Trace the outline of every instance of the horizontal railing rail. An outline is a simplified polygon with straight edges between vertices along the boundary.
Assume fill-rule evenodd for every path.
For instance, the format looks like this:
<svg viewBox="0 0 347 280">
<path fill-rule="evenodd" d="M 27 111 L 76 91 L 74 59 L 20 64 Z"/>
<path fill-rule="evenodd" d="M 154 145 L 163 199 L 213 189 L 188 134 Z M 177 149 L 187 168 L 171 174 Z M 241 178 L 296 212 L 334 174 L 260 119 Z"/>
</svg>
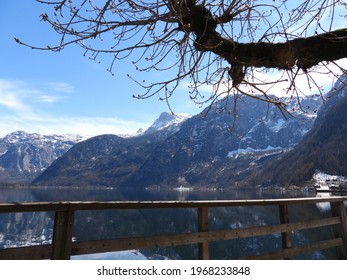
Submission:
<svg viewBox="0 0 347 280">
<path fill-rule="evenodd" d="M 209 242 L 227 240 L 274 234 L 279 232 L 282 236 L 282 250 L 259 255 L 244 257 L 252 259 L 289 259 L 299 255 L 314 251 L 337 247 L 337 258 L 347 259 L 347 223 L 345 206 L 346 196 L 338 196 L 336 197 L 318 197 L 283 199 L 233 200 L 187 201 L 110 201 L 100 202 L 96 201 L 78 202 L 36 202 L 14 203 L 0 203 L 0 213 L 37 212 L 54 212 L 55 216 L 53 232 L 52 244 L 0 249 L 0 259 L 69 259 L 73 255 L 79 255 L 136 249 L 163 247 L 191 244 L 199 244 L 199 259 L 209 259 Z M 198 232 L 193 232 L 153 236 L 127 237 L 106 240 L 74 241 L 72 239 L 75 212 L 90 210 L 94 211 L 105 210 L 156 209 L 165 209 L 167 208 L 195 208 L 198 212 Z M 278 224 L 233 229 L 215 230 L 209 230 L 208 221 L 209 209 L 217 207 L 278 206 L 280 220 Z M 290 222 L 289 205 L 300 205 L 329 202 L 331 206 L 332 217 L 306 221 Z M 317 228 L 320 227 L 335 227 L 335 237 L 328 240 L 323 240 L 310 244 L 293 247 L 291 239 L 292 232 L 307 229 Z"/>
</svg>

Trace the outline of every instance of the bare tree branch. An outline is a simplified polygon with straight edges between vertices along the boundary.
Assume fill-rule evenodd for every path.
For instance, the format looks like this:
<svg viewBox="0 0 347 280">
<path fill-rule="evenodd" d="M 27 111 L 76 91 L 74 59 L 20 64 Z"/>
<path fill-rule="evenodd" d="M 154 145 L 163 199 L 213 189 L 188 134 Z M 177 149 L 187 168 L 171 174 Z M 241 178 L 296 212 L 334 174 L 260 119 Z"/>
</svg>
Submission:
<svg viewBox="0 0 347 280">
<path fill-rule="evenodd" d="M 190 81 L 190 98 L 200 105 L 207 103 L 212 104 L 220 97 L 231 94 L 245 94 L 274 104 L 280 108 L 285 109 L 281 101 L 268 95 L 272 85 L 279 83 L 287 83 L 286 93 L 299 96 L 303 91 L 296 82 L 299 76 L 306 75 L 309 88 L 322 93 L 321 84 L 313 77 L 323 69 L 325 73 L 332 73 L 337 80 L 339 75 L 346 72 L 344 65 L 340 63 L 341 59 L 347 58 L 347 28 L 345 24 L 347 17 L 347 2 L 340 0 L 306 0 L 298 4 L 288 0 L 167 0 L 163 1 L 153 0 L 68 0 L 60 1 L 36 0 L 53 8 L 51 12 L 41 15 L 42 20 L 50 25 L 60 37 L 59 42 L 42 47 L 26 43 L 16 38 L 18 43 L 40 50 L 60 51 L 72 44 L 76 44 L 85 50 L 85 55 L 94 60 L 105 59 L 108 54 L 110 58 L 109 72 L 117 71 L 115 61 L 131 57 L 133 65 L 140 75 L 128 75 L 145 90 L 136 98 L 148 98 L 159 93 L 167 102 L 181 83 Z M 162 81 L 143 82 L 141 75 L 150 71 L 167 72 Z M 275 69 L 283 72 L 282 77 L 266 82 L 261 74 L 269 69 Z M 211 87 L 211 92 L 207 97 L 202 93 L 201 88 Z"/>
</svg>

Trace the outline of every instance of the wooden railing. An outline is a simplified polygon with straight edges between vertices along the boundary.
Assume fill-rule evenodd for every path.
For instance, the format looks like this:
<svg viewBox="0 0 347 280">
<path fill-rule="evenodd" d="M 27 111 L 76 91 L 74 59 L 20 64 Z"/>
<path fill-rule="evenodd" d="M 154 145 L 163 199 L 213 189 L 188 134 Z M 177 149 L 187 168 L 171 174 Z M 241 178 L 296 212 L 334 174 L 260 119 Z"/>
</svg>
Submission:
<svg viewBox="0 0 347 280">
<path fill-rule="evenodd" d="M 346 212 L 344 203 L 347 197 L 339 197 L 254 200 L 179 201 L 121 201 L 99 202 L 44 202 L 22 203 L 0 203 L 0 213 L 33 212 L 55 212 L 55 217 L 52 244 L 14 248 L 0 249 L 0 259 L 70 259 L 71 255 L 78 255 L 136 249 L 161 247 L 191 244 L 199 244 L 199 259 L 209 259 L 209 242 L 242 238 L 281 233 L 282 237 L 282 249 L 278 251 L 247 257 L 251 259 L 289 259 L 305 253 L 337 247 L 337 258 L 346 260 L 347 252 L 347 225 Z M 198 212 L 198 231 L 194 232 L 166 235 L 121 238 L 109 240 L 77 241 L 72 242 L 72 236 L 74 221 L 74 215 L 76 211 L 94 210 L 92 211 L 105 210 L 148 209 L 162 209 L 165 208 L 195 208 Z M 271 205 L 278 206 L 280 220 L 278 224 L 234 229 L 229 229 L 214 231 L 209 231 L 208 218 L 209 208 L 219 207 L 258 206 L 266 207 Z M 317 203 L 330 202 L 332 213 L 331 217 L 297 222 L 290 222 L 289 205 L 300 205 Z M 334 238 L 296 247 L 292 247 L 291 232 L 319 227 L 334 227 L 336 233 Z"/>
</svg>

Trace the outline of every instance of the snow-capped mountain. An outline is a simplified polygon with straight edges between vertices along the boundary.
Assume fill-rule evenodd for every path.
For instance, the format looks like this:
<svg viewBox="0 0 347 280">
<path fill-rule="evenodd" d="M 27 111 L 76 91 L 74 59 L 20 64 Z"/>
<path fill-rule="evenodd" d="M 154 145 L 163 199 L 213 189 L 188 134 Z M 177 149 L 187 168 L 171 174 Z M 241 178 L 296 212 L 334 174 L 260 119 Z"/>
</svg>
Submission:
<svg viewBox="0 0 347 280">
<path fill-rule="evenodd" d="M 262 165 L 259 160 L 259 155 L 269 158 L 269 154 L 274 155 L 297 144 L 311 127 L 314 121 L 311 111 L 310 116 L 302 113 L 294 115 L 282 113 L 275 107 L 251 98 L 243 96 L 238 98 L 236 119 L 234 123 L 234 99 L 223 100 L 215 104 L 213 108 L 204 110 L 201 115 L 194 116 L 184 122 L 179 131 L 157 146 L 153 152 L 143 164 L 140 169 L 129 178 L 125 185 L 127 186 L 176 185 L 183 181 L 187 185 L 218 184 L 230 184 L 236 181 L 235 175 L 241 180 L 243 175 L 251 170 Z M 243 158 L 230 157 L 238 153 L 238 151 L 243 151 Z M 311 99 L 313 109 L 318 107 L 317 100 Z M 269 151 L 269 146 L 273 147 L 273 151 Z M 250 151 L 246 155 L 244 151 Z"/>
<path fill-rule="evenodd" d="M 347 109 L 347 75 L 335 84 L 334 88 L 327 94 L 327 102 L 319 109 L 317 117 L 311 129 L 299 144 L 280 159 L 272 163 L 259 174 L 254 174 L 251 182 L 259 181 L 261 177 L 265 184 L 276 184 L 285 185 L 305 183 L 313 178 L 314 174 L 317 170 L 333 175 L 338 175 L 347 176 L 347 166 L 346 162 L 347 156 Z"/>
<path fill-rule="evenodd" d="M 248 97 L 238 97 L 236 122 L 233 113 L 234 101 L 230 98 L 216 103 L 214 107 L 207 109 L 200 114 L 186 119 L 177 126 L 177 120 L 167 113 L 162 114 L 156 122 L 143 134 L 133 138 L 122 138 L 112 135 L 107 135 L 95 137 L 76 145 L 56 161 L 41 175 L 35 180 L 34 184 L 57 185 L 108 185 L 122 187 L 143 187 L 158 185 L 176 186 L 181 184 L 192 185 L 211 184 L 217 182 L 224 183 L 236 174 L 247 172 L 253 168 L 261 165 L 259 159 L 264 157 L 269 158 L 294 145 L 300 141 L 305 133 L 310 130 L 314 120 L 313 115 L 298 114 L 294 116 L 280 112 L 275 107 Z M 235 154 L 238 150 L 249 151 L 236 159 L 230 156 Z M 220 113 L 220 108 L 226 109 Z M 275 148 L 269 152 L 269 147 Z"/>
<path fill-rule="evenodd" d="M 191 117 L 191 115 L 187 114 L 172 114 L 167 112 L 163 112 L 159 117 L 159 118 L 155 120 L 153 124 L 143 133 L 147 134 L 152 133 L 156 131 L 161 131 L 166 130 L 171 133 L 173 132 L 177 132 L 180 128 L 183 122 Z"/>
<path fill-rule="evenodd" d="M 0 139 L 0 182 L 27 182 L 31 180 L 44 170 L 55 160 L 71 148 L 75 144 L 85 139 L 85 137 L 78 135 L 42 135 L 35 133 L 27 133 L 23 131 L 18 131 L 7 134 L 4 138 Z"/>
</svg>

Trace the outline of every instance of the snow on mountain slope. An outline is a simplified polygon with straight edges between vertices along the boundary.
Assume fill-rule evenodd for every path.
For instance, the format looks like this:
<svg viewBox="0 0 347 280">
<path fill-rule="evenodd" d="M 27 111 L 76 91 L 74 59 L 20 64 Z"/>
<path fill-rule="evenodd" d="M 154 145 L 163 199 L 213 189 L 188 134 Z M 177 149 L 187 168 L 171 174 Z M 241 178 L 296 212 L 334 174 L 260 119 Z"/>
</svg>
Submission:
<svg viewBox="0 0 347 280">
<path fill-rule="evenodd" d="M 146 135 L 155 131 L 159 131 L 164 129 L 168 129 L 172 132 L 174 132 L 178 131 L 180 127 L 183 122 L 191 117 L 191 115 L 187 114 L 171 114 L 167 112 L 163 112 L 145 132 Z"/>
<path fill-rule="evenodd" d="M 4 138 L 0 139 L 0 182 L 17 182 L 26 181 L 30 179 L 47 168 L 52 162 L 71 148 L 75 144 L 86 139 L 86 137 L 79 135 L 42 135 L 35 133 L 27 133 L 23 131 L 17 131 L 12 133 L 7 134 Z"/>
</svg>

